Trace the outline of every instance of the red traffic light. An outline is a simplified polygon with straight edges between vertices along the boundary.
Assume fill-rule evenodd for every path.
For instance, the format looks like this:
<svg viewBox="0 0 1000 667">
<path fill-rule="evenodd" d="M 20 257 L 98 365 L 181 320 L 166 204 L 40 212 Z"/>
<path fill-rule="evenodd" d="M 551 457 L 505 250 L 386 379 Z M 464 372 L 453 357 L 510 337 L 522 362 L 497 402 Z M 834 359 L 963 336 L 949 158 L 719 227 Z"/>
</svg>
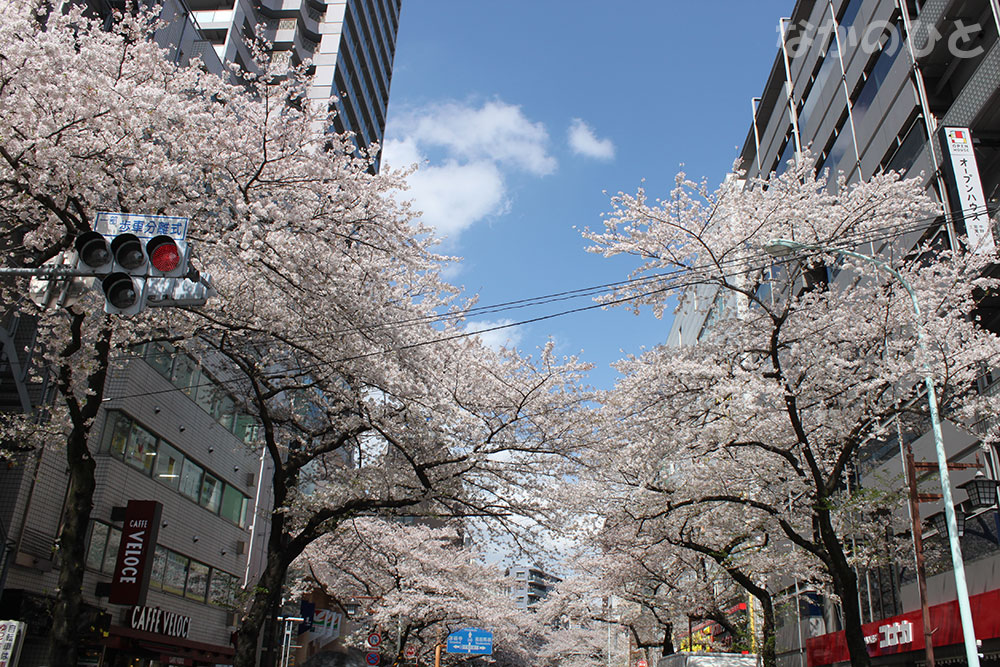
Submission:
<svg viewBox="0 0 1000 667">
<path fill-rule="evenodd" d="M 181 255 L 180 250 L 175 240 L 169 236 L 163 235 L 153 237 L 146 243 L 146 251 L 153 268 L 159 271 L 166 273 L 173 271 L 181 264 Z"/>
</svg>

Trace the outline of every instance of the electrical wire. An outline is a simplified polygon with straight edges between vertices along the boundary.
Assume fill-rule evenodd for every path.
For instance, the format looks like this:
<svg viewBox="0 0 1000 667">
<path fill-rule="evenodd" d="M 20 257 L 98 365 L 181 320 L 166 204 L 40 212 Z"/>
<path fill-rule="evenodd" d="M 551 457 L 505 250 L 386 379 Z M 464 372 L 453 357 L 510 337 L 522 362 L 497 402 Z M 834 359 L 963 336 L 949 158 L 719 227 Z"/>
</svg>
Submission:
<svg viewBox="0 0 1000 667">
<path fill-rule="evenodd" d="M 677 291 L 705 283 L 707 276 L 698 273 L 728 266 L 743 265 L 743 270 L 727 277 L 761 272 L 773 266 L 797 262 L 803 257 L 823 252 L 810 253 L 806 252 L 792 257 L 780 259 L 769 256 L 760 256 L 756 258 L 739 258 L 716 264 L 687 267 L 668 273 L 620 281 L 612 283 L 498 304 L 493 307 L 527 303 L 527 307 L 580 296 L 607 293 L 606 287 L 657 284 L 655 289 L 568 309 L 476 330 L 468 330 L 398 346 L 285 369 L 280 373 L 269 377 L 274 379 L 291 372 L 298 374 L 336 365 L 394 353 L 544 321 L 572 314 L 619 305 L 669 291 Z M 873 231 L 893 230 L 891 233 L 871 234 L 871 230 L 842 245 L 845 249 L 895 238 L 902 234 L 924 231 L 940 225 L 941 215 L 919 220 L 925 223 L 905 227 L 887 226 Z M 114 398 L 132 398 L 161 394 L 180 390 L 172 388 Z M 187 389 L 246 381 L 241 378 L 227 381 L 222 380 L 191 386 Z M 448 318 L 413 318 L 416 323 L 428 323 L 436 321 L 447 321 Z M 363 333 L 365 328 L 344 329 L 341 333 Z M 765 259 L 763 263 L 747 265 L 748 259 Z M 117 359 L 136 359 L 140 355 L 122 355 Z M 669 282 L 686 276 L 695 276 L 687 281 Z M 393 322 L 386 327 L 401 327 L 404 322 Z M 252 346 L 267 346 L 266 341 Z M 549 300 L 536 303 L 540 298 Z"/>
</svg>

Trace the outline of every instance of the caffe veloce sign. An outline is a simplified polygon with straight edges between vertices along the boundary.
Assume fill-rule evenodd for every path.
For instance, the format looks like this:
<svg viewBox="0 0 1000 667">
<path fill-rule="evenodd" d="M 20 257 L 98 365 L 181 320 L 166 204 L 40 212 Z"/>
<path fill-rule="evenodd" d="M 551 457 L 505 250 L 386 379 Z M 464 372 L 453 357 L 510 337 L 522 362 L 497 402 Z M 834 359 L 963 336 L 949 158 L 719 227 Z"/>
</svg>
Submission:
<svg viewBox="0 0 1000 667">
<path fill-rule="evenodd" d="M 190 617 L 164 610 L 158 607 L 145 607 L 137 606 L 132 608 L 129 618 L 131 629 L 169 637 L 186 639 L 189 633 L 191 621 Z"/>
</svg>

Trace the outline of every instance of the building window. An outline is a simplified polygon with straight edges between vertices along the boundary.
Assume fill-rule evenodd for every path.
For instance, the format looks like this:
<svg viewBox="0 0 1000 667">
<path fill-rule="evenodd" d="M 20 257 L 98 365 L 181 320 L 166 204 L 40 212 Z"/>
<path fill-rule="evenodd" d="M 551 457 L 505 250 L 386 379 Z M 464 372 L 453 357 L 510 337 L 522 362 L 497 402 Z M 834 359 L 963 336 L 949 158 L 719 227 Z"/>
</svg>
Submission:
<svg viewBox="0 0 1000 667">
<path fill-rule="evenodd" d="M 161 442 L 157 453 L 156 462 L 155 476 L 158 481 L 169 486 L 178 491 L 181 477 L 181 470 L 184 459 L 182 454 L 176 449 L 164 442 Z"/>
<path fill-rule="evenodd" d="M 203 507 L 214 513 L 218 513 L 221 504 L 222 492 L 222 484 L 218 479 L 211 475 L 206 473 L 203 478 L 200 503 Z"/>
<path fill-rule="evenodd" d="M 101 570 L 104 558 L 104 553 L 110 528 L 108 525 L 95 522 L 92 527 L 89 547 L 87 551 L 85 563 L 85 566 L 96 570 Z"/>
<path fill-rule="evenodd" d="M 152 342 L 135 348 L 137 352 L 156 371 L 175 386 L 180 389 L 227 430 L 243 441 L 249 443 L 253 441 L 257 434 L 256 419 L 239 411 L 232 395 L 223 388 L 223 384 L 216 380 L 202 368 L 194 358 L 177 350 L 171 345 L 161 342 Z"/>
<path fill-rule="evenodd" d="M 180 451 L 119 411 L 108 411 L 104 432 L 106 436 L 101 449 L 185 496 L 214 514 L 221 516 L 242 528 L 246 525 L 249 497 L 206 470 Z"/>
<path fill-rule="evenodd" d="M 201 482 L 203 474 L 203 469 L 191 460 L 187 458 L 184 462 L 182 474 L 180 482 L 180 492 L 194 502 L 199 502 L 201 490 Z"/>
<path fill-rule="evenodd" d="M 181 596 L 184 594 L 189 559 L 175 552 L 167 550 L 165 562 L 165 566 L 162 584 L 162 591 Z"/>
<path fill-rule="evenodd" d="M 209 577 L 209 566 L 199 562 L 191 560 L 189 567 L 185 592 L 185 597 L 202 602 L 206 601 Z"/>
<path fill-rule="evenodd" d="M 233 575 L 158 545 L 155 550 L 149 578 L 150 588 L 201 602 L 207 602 L 221 606 L 231 606 L 239 586 L 239 579 Z M 112 573 L 117 556 L 118 539 L 121 533 L 118 529 L 100 522 L 92 522 L 91 537 L 88 547 L 86 564 L 88 568 L 107 574 Z"/>
<path fill-rule="evenodd" d="M 157 441 L 154 435 L 133 421 L 124 456 L 124 461 L 133 467 L 147 474 L 151 473 L 157 449 Z"/>
<path fill-rule="evenodd" d="M 150 587 L 158 590 L 162 589 L 162 584 L 165 568 L 167 550 L 164 547 L 156 546 L 150 577 Z"/>
<path fill-rule="evenodd" d="M 208 596 L 209 602 L 221 606 L 232 606 L 235 601 L 238 588 L 238 579 L 234 576 L 219 570 L 213 570 L 210 581 Z"/>
</svg>

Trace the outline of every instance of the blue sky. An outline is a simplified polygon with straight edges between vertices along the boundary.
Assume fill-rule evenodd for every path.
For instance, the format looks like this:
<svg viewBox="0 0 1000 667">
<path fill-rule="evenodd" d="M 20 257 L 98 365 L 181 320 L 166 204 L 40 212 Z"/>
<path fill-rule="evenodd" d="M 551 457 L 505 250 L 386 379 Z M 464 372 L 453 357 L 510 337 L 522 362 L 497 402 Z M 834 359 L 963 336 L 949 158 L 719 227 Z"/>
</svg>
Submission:
<svg viewBox="0 0 1000 667">
<path fill-rule="evenodd" d="M 611 193 L 635 190 L 643 181 L 650 196 L 666 196 L 679 169 L 714 187 L 728 172 L 750 128 L 751 98 L 761 93 L 778 47 L 777 19 L 790 13 L 795 0 L 705 0 L 695 3 L 678 0 L 403 0 L 387 122 L 384 163 L 397 167 L 418 163 L 409 192 L 425 220 L 447 238 L 442 251 L 463 257 L 448 278 L 489 305 L 624 280 L 633 263 L 587 254 L 579 228 L 599 228 Z M 616 377 L 611 362 L 665 340 L 671 322 L 618 309 L 580 312 L 491 333 L 530 353 L 551 338 L 561 354 L 576 354 L 595 365 L 590 382 L 600 388 L 611 388 Z M 475 317 L 478 325 L 531 319 L 591 304 L 587 297 Z"/>
</svg>

